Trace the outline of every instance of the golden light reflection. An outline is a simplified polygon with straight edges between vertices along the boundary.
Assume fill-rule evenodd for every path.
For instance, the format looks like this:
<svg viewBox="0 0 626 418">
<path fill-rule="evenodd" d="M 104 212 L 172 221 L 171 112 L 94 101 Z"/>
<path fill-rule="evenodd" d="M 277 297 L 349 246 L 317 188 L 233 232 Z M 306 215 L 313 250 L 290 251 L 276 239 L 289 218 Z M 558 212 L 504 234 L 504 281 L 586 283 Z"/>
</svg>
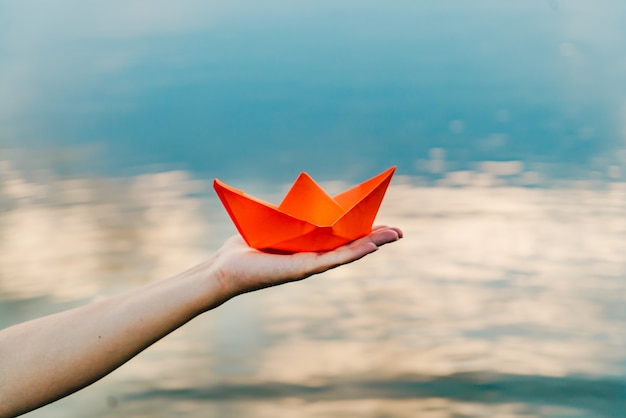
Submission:
<svg viewBox="0 0 626 418">
<path fill-rule="evenodd" d="M 163 340 L 118 371 L 83 392 L 45 409 L 41 416 L 62 416 L 67 407 L 98 412 L 98 416 L 149 416 L 151 411 L 169 410 L 182 416 L 223 416 L 228 411 L 255 411 L 255 416 L 334 416 L 360 410 L 359 416 L 529 416 L 567 416 L 571 409 L 527 404 L 523 397 L 490 403 L 485 399 L 421 394 L 412 399 L 389 392 L 372 392 L 363 381 L 399 382 L 408 377 L 422 381 L 468 375 L 551 377 L 557 379 L 572 376 L 623 376 L 625 338 L 623 313 L 626 267 L 622 257 L 626 242 L 626 184 L 614 183 L 602 189 L 568 187 L 552 189 L 504 187 L 425 187 L 409 177 L 399 178 L 388 191 L 377 223 L 401 226 L 407 238 L 363 260 L 312 279 L 235 299 Z M 205 258 L 234 230 L 210 190 L 210 181 L 195 179 L 185 171 L 164 171 L 120 179 L 48 177 L 48 182 L 34 181 L 6 160 L 1 167 L 0 260 L 0 301 L 14 302 L 44 296 L 53 301 L 96 298 L 176 273 Z M 297 387 L 305 398 L 307 387 L 328 387 L 328 396 L 312 401 L 278 390 L 267 399 L 247 398 L 240 402 L 212 397 L 211 387 L 228 398 L 231 389 L 219 389 L 222 384 L 230 388 Z M 354 382 L 355 399 L 344 398 L 336 385 L 341 381 Z M 324 187 L 342 189 L 347 185 L 337 181 Z"/>
<path fill-rule="evenodd" d="M 407 185 L 393 186 L 381 211 L 380 223 L 402 226 L 407 238 L 390 250 L 381 252 L 349 268 L 330 273 L 326 278 L 268 293 L 265 311 L 270 330 L 282 339 L 268 352 L 258 374 L 267 380 L 272 376 L 289 381 L 325 381 L 344 374 L 396 375 L 400 374 L 435 375 L 475 371 L 556 376 L 575 374 L 623 374 L 617 365 L 624 355 L 616 348 L 624 344 L 623 322 L 610 318 L 610 306 L 620 307 L 626 287 L 622 279 L 626 272 L 621 249 L 626 247 L 625 199 L 621 187 L 600 191 L 503 188 L 413 188 Z M 617 335 L 619 342 L 606 343 Z"/>
<path fill-rule="evenodd" d="M 123 411 L 135 417 L 171 416 L 183 417 L 210 416 L 222 417 L 229 416 L 253 416 L 259 418 L 326 417 L 351 417 L 376 418 L 382 416 L 402 418 L 453 418 L 461 416 L 520 418 L 557 417 L 566 417 L 575 416 L 576 411 L 571 408 L 531 406 L 514 403 L 494 404 L 477 404 L 469 402 L 455 402 L 442 398 L 429 398 L 416 400 L 359 399 L 353 400 L 308 402 L 295 399 L 289 399 L 272 402 L 241 400 L 234 402 L 176 402 L 158 407 L 152 401 L 140 402 Z M 119 410 L 114 409 L 96 416 L 107 418 L 119 417 Z"/>
<path fill-rule="evenodd" d="M 80 179 L 57 179 L 45 184 L 30 182 L 7 162 L 3 163 L 0 175 L 0 187 L 6 209 L 0 215 L 0 296 L 14 298 L 30 298 L 44 295 L 59 300 L 89 298 L 116 286 L 158 279 L 178 272 L 183 265 L 190 266 L 206 257 L 206 248 L 212 241 L 205 211 L 206 200 L 188 195 L 203 191 L 204 184 L 193 180 L 185 172 L 173 171 L 143 175 L 124 179 L 88 178 Z"/>
</svg>

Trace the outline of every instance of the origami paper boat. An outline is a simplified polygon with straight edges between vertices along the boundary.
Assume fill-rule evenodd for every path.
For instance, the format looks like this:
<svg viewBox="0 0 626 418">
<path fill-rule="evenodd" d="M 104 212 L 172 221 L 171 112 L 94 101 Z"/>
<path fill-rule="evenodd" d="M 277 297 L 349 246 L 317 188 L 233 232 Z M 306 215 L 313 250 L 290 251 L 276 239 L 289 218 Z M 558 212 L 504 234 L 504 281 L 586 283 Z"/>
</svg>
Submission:
<svg viewBox="0 0 626 418">
<path fill-rule="evenodd" d="M 290 252 L 317 251 L 331 250 L 370 233 L 376 215 L 395 169 L 394 167 L 332 198 L 306 173 L 301 173 L 279 206 L 276 206 L 246 194 L 215 179 L 214 188 L 239 232 L 250 247 L 265 250 L 274 250 Z"/>
</svg>

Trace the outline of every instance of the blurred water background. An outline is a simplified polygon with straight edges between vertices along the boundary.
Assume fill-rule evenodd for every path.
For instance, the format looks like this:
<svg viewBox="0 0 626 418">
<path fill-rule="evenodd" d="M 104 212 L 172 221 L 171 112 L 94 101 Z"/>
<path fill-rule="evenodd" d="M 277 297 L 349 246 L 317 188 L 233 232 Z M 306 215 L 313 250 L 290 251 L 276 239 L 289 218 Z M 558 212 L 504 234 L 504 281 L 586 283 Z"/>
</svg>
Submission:
<svg viewBox="0 0 626 418">
<path fill-rule="evenodd" d="M 620 0 L 443 1 L 390 1 L 244 2 L 135 0 L 87 1 L 0 0 L 0 327 L 96 300 L 179 272 L 208 257 L 235 230 L 210 187 L 214 177 L 276 203 L 300 171 L 307 171 L 333 193 L 397 164 L 398 170 L 377 221 L 404 228 L 406 239 L 359 262 L 308 281 L 239 297 L 174 333 L 108 377 L 77 394 L 28 415 L 34 417 L 572 417 L 626 417 L 626 3 Z"/>
</svg>

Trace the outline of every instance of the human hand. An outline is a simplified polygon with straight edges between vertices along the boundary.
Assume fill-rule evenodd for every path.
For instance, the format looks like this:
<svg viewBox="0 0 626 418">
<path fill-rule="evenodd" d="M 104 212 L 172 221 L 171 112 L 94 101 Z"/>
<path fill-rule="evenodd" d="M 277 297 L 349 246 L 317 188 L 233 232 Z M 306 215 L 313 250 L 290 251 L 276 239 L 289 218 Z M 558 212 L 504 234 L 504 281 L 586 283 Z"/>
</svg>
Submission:
<svg viewBox="0 0 626 418">
<path fill-rule="evenodd" d="M 260 251 L 249 247 L 239 235 L 231 237 L 212 258 L 210 268 L 214 273 L 227 297 L 231 297 L 244 293 L 293 281 L 301 280 L 305 278 L 357 260 L 375 251 L 381 246 L 398 240 L 403 236 L 402 231 L 397 228 L 384 226 L 375 226 L 368 235 L 331 251 L 321 252 L 305 252 L 289 254 L 274 254 Z"/>
</svg>

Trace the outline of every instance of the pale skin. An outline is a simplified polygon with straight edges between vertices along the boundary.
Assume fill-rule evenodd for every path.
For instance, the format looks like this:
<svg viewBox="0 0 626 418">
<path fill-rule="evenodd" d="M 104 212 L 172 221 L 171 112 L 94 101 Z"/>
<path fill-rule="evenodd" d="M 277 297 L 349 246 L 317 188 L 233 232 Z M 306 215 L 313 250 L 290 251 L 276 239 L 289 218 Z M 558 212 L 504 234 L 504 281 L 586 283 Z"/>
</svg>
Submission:
<svg viewBox="0 0 626 418">
<path fill-rule="evenodd" d="M 74 309 L 22 323 L 0 331 L 0 417 L 11 417 L 22 414 L 64 397 L 93 383 L 117 368 L 154 343 L 199 315 L 220 305 L 235 296 L 256 290 L 302 279 L 357 260 L 375 251 L 382 245 L 396 241 L 403 236 L 398 228 L 378 226 L 368 235 L 335 250 L 321 253 L 299 253 L 287 255 L 270 254 L 249 248 L 239 236 L 232 237 L 208 260 L 178 275 L 127 292 L 111 298 Z"/>
</svg>

